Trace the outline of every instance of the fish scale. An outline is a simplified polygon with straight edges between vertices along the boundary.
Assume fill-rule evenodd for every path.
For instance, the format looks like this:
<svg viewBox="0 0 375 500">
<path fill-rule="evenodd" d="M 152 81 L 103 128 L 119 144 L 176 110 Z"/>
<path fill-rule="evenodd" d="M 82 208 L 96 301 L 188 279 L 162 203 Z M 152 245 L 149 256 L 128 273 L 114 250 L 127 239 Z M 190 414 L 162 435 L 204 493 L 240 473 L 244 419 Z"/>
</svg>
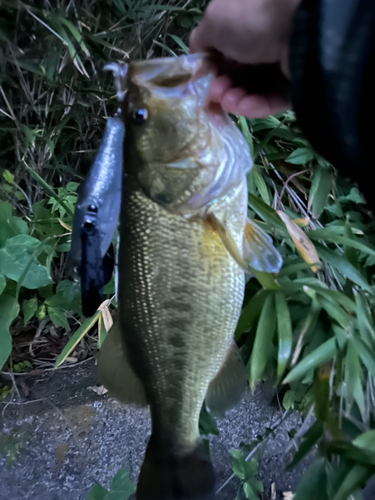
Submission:
<svg viewBox="0 0 375 500">
<path fill-rule="evenodd" d="M 178 215 L 171 214 L 145 196 L 140 189 L 124 189 L 121 219 L 121 237 L 119 270 L 121 282 L 127 284 L 119 288 L 120 320 L 128 348 L 132 355 L 130 361 L 135 372 L 144 383 L 151 408 L 153 423 L 153 431 L 163 443 L 163 452 L 183 455 L 195 448 L 199 437 L 199 415 L 208 386 L 222 364 L 231 341 L 243 300 L 244 273 L 229 255 L 220 239 L 210 237 L 211 228 L 200 222 L 191 222 Z M 238 227 L 238 235 L 243 229 L 245 221 L 243 216 L 242 228 Z M 231 204 L 226 203 L 226 210 L 231 210 Z M 132 185 L 128 178 L 126 186 Z"/>
</svg>

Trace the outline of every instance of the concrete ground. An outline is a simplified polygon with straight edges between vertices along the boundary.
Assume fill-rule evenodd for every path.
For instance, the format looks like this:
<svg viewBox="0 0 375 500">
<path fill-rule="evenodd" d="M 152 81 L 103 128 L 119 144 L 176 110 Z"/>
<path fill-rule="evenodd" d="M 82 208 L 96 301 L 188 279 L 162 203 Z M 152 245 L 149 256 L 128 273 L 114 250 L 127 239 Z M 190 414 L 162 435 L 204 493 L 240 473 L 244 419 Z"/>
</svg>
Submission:
<svg viewBox="0 0 375 500">
<path fill-rule="evenodd" d="M 17 381 L 23 380 L 19 390 L 27 395 L 21 405 L 15 398 L 12 404 L 2 404 L 0 419 L 0 499 L 13 500 L 27 499 L 40 500 L 85 499 L 89 489 L 97 482 L 106 487 L 119 468 L 124 467 L 129 469 L 132 479 L 136 481 L 150 431 L 149 411 L 123 407 L 106 395 L 97 394 L 88 388 L 97 384 L 95 369 L 92 361 L 82 365 L 57 371 L 41 377 L 17 377 Z M 265 491 L 263 499 L 283 499 L 282 493 L 293 489 L 304 471 L 306 460 L 291 473 L 285 473 L 284 468 L 292 456 L 285 451 L 293 444 L 288 436 L 288 431 L 299 428 L 301 420 L 297 413 L 292 413 L 280 424 L 283 412 L 273 401 L 273 389 L 265 384 L 261 384 L 253 396 L 248 395 L 236 408 L 227 413 L 226 418 L 216 420 L 221 434 L 210 439 L 211 456 L 217 476 L 218 500 L 235 500 L 240 483 L 236 478 L 231 478 L 229 450 L 238 447 L 241 442 L 249 444 L 269 428 L 276 428 L 273 437 L 257 449 L 257 457 L 260 461 L 258 478 L 263 482 Z M 271 494 L 271 488 L 276 491 L 276 497 Z"/>
</svg>

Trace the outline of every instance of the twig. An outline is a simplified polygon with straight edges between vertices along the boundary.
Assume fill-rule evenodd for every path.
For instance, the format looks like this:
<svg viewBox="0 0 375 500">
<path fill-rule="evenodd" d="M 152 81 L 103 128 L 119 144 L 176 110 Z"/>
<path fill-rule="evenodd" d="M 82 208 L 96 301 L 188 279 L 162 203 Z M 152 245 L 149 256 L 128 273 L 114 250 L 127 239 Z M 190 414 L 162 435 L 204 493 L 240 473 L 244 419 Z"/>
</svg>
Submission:
<svg viewBox="0 0 375 500">
<path fill-rule="evenodd" d="M 285 182 L 279 196 L 280 200 L 281 200 L 285 190 L 288 186 L 287 186 L 290 180 L 298 176 L 310 171 L 310 169 L 305 169 L 305 170 L 298 172 L 295 173 L 289 176 Z"/>
</svg>

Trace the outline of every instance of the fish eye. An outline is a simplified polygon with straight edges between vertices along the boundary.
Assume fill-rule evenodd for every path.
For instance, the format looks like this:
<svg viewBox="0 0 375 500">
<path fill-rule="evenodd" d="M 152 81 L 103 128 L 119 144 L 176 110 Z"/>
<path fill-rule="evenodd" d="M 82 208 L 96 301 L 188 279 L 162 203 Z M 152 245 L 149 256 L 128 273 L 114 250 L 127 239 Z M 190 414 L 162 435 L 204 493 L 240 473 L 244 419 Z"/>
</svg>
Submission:
<svg viewBox="0 0 375 500">
<path fill-rule="evenodd" d="M 90 205 L 89 205 L 87 209 L 88 211 L 93 213 L 97 213 L 98 210 L 96 206 L 92 204 Z"/>
<path fill-rule="evenodd" d="M 138 108 L 132 112 L 132 117 L 133 123 L 137 125 L 141 125 L 146 121 L 148 117 L 148 113 L 147 109 L 143 108 Z"/>
</svg>

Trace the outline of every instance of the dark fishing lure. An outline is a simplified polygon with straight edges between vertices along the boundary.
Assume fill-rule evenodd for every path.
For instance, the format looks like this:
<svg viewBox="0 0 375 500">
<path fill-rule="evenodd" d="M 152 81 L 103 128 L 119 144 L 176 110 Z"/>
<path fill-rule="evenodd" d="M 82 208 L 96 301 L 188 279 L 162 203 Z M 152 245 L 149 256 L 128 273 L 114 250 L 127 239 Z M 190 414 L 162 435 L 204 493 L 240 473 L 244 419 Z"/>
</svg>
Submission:
<svg viewBox="0 0 375 500">
<path fill-rule="evenodd" d="M 125 133 L 125 125 L 119 109 L 113 118 L 107 120 L 103 138 L 93 164 L 85 180 L 79 189 L 78 198 L 74 214 L 70 260 L 74 272 L 81 278 L 82 309 L 85 316 L 93 315 L 102 301 L 103 288 L 111 278 L 115 262 L 113 247 L 111 243 L 117 226 L 121 200 L 121 190 L 123 163 L 123 144 Z M 111 64 L 103 68 L 114 72 L 118 101 L 123 101 L 127 68 Z"/>
</svg>

